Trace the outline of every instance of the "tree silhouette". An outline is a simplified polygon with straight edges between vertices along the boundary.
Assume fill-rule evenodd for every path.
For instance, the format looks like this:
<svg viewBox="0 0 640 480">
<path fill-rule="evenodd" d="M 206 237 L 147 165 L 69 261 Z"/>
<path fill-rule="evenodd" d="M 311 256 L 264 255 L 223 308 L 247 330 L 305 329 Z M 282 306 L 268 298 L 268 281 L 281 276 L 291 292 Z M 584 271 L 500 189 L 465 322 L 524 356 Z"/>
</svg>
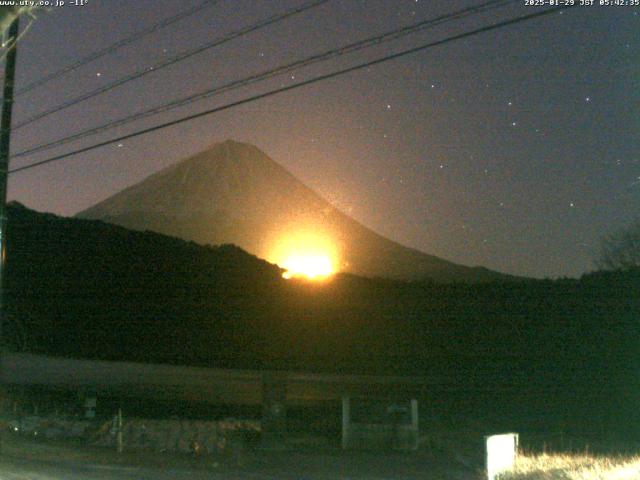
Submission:
<svg viewBox="0 0 640 480">
<path fill-rule="evenodd" d="M 599 268 L 610 270 L 627 270 L 640 268 L 640 218 L 626 228 L 603 238 L 596 263 Z"/>
</svg>

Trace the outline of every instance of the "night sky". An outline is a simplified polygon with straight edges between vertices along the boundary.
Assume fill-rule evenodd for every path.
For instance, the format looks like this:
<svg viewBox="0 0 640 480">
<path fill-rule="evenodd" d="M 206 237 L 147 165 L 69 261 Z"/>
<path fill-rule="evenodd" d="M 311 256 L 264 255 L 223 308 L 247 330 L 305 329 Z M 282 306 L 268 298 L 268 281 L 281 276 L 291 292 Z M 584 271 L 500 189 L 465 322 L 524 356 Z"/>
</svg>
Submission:
<svg viewBox="0 0 640 480">
<path fill-rule="evenodd" d="M 71 216 L 166 166 L 228 138 L 253 143 L 336 206 L 374 230 L 401 243 L 461 264 L 480 265 L 508 273 L 540 277 L 577 276 L 594 268 L 592 261 L 600 237 L 630 223 L 640 212 L 640 7 L 581 7 L 447 44 L 363 70 L 41 167 L 11 175 L 8 196 L 38 210 Z M 381 32 L 482 2 L 478 0 L 333 0 L 324 5 L 201 54 L 15 131 L 12 148 L 15 152 L 244 76 Z M 14 123 L 142 68 L 148 68 L 170 56 L 304 2 L 296 1 L 223 0 L 214 6 L 16 99 Z M 199 2 L 180 0 L 90 0 L 85 7 L 67 6 L 40 13 L 19 45 L 17 88 Z M 154 117 L 67 146 L 12 161 L 14 167 L 284 85 L 510 17 L 536 12 L 521 1 L 514 6 L 449 24 Z"/>
</svg>

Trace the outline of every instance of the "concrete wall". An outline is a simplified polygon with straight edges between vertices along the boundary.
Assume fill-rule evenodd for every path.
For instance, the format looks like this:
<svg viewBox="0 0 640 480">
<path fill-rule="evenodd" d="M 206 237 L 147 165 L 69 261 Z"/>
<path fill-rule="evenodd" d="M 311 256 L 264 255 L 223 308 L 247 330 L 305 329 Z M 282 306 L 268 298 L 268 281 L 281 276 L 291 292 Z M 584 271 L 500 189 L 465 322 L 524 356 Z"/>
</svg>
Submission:
<svg viewBox="0 0 640 480">
<path fill-rule="evenodd" d="M 342 400 L 342 449 L 381 449 L 404 450 L 417 450 L 419 441 L 418 403 L 416 399 L 403 402 L 404 406 L 382 399 L 367 399 L 367 403 L 376 407 L 373 411 L 366 412 L 367 419 L 354 420 L 354 406 L 350 397 L 344 396 Z"/>
<path fill-rule="evenodd" d="M 379 449 L 402 450 L 414 450 L 417 446 L 418 437 L 417 439 L 418 432 L 409 425 L 404 425 L 396 426 L 380 424 L 360 424 L 352 423 L 350 426 L 349 439 L 347 448 L 356 449 Z"/>
</svg>

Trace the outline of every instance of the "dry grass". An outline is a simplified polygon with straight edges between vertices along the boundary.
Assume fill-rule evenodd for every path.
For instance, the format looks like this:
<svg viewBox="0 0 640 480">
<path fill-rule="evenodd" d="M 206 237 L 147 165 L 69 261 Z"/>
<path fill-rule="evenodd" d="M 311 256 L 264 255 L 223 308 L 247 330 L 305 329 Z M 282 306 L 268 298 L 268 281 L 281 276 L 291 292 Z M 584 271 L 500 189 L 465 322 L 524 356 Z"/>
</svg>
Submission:
<svg viewBox="0 0 640 480">
<path fill-rule="evenodd" d="M 552 454 L 530 455 L 523 454 L 518 456 L 515 469 L 512 473 L 500 475 L 500 480 L 631 480 L 640 480 L 640 456 L 594 456 L 586 454 Z"/>
</svg>

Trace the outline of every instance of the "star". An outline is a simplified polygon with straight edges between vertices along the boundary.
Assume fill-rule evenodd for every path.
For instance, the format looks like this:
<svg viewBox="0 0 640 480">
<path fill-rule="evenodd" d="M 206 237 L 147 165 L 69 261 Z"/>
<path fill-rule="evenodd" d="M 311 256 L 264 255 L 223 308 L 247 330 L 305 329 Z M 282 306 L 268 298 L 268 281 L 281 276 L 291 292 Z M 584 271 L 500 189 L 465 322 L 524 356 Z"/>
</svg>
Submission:
<svg viewBox="0 0 640 480">
<path fill-rule="evenodd" d="M 570 202 L 569 205 L 571 208 L 574 208 L 575 206 L 574 202 Z"/>
<path fill-rule="evenodd" d="M 517 125 L 517 121 L 516 123 L 515 121 L 511 123 L 511 126 L 515 127 Z"/>
<path fill-rule="evenodd" d="M 587 102 L 587 103 L 591 101 L 591 97 L 587 96 L 586 98 L 585 96 L 585 102 Z"/>
<path fill-rule="evenodd" d="M 386 107 L 387 110 L 390 110 L 391 109 L 391 105 L 389 104 L 387 104 Z"/>
</svg>

